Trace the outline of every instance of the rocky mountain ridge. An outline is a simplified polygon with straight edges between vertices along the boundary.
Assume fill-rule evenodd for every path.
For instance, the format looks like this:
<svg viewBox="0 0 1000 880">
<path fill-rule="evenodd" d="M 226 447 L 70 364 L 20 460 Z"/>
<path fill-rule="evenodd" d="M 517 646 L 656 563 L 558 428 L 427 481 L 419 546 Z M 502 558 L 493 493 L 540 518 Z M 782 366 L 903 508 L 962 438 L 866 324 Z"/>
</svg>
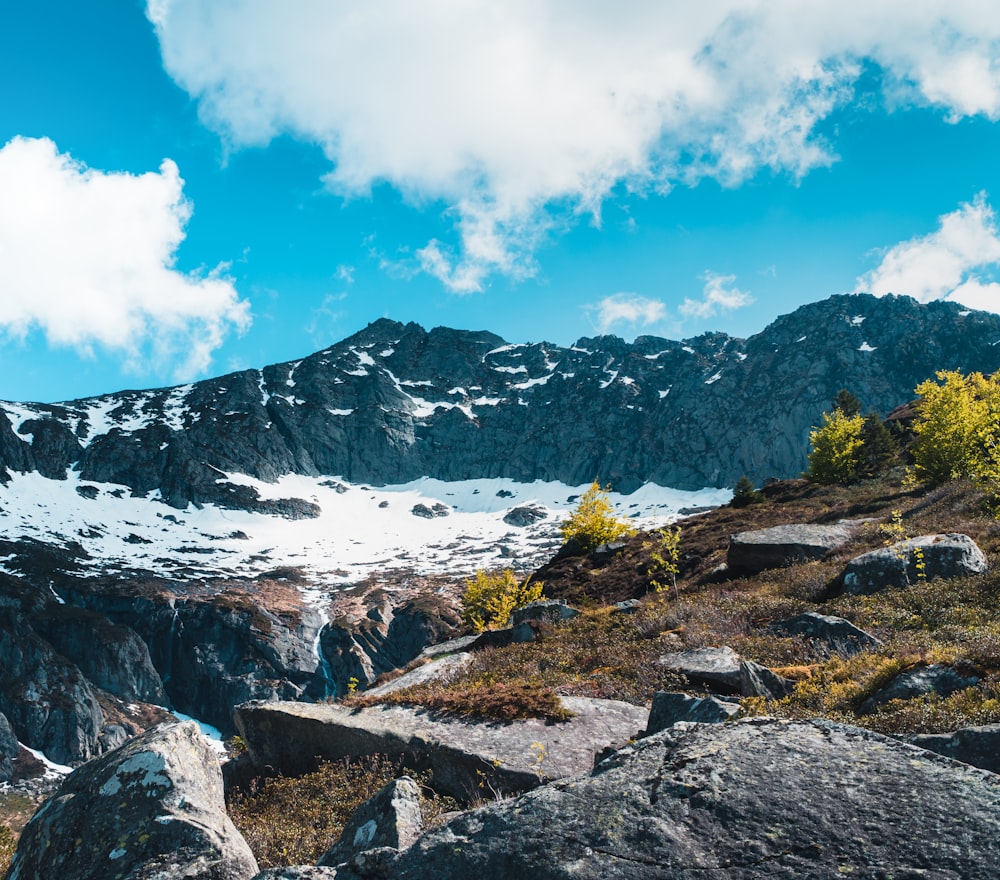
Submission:
<svg viewBox="0 0 1000 880">
<path fill-rule="evenodd" d="M 680 342 L 642 335 L 631 344 L 613 336 L 586 338 L 567 348 L 544 343 L 509 344 L 495 334 L 418 326 L 381 319 L 349 338 L 304 359 L 167 389 L 124 392 L 57 404 L 4 403 L 0 427 L 0 473 L 32 471 L 60 480 L 72 469 L 87 481 L 125 485 L 136 494 L 154 493 L 174 508 L 206 503 L 291 517 L 314 516 L 313 505 L 302 499 L 263 499 L 254 488 L 226 478 L 234 472 L 271 482 L 283 474 L 330 475 L 383 486 L 429 476 L 449 481 L 488 476 L 582 484 L 596 477 L 627 493 L 646 482 L 686 489 L 732 485 L 744 473 L 755 480 L 796 475 L 805 466 L 809 430 L 840 388 L 849 387 L 866 405 L 883 413 L 911 397 L 914 385 L 942 369 L 994 371 L 1000 368 L 1000 316 L 941 302 L 922 305 L 908 297 L 834 296 L 778 318 L 762 332 L 743 341 L 717 332 Z"/>
</svg>

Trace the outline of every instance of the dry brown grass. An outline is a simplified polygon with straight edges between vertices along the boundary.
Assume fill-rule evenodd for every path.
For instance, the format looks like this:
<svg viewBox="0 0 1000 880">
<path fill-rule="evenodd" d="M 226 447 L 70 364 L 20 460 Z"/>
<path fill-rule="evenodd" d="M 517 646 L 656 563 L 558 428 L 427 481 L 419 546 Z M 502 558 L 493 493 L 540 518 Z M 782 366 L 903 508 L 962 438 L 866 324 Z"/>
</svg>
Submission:
<svg viewBox="0 0 1000 880">
<path fill-rule="evenodd" d="M 301 864 L 314 864 L 325 851 L 337 841 L 345 825 L 358 806 L 404 772 L 399 764 L 383 756 L 375 756 L 322 763 L 315 772 L 292 778 L 281 777 L 254 780 L 247 787 L 227 792 L 229 814 L 249 844 L 261 868 Z M 458 807 L 454 801 L 435 795 L 427 785 L 427 777 L 416 777 L 425 795 L 421 805 L 425 824 L 432 824 L 440 813 Z"/>
</svg>

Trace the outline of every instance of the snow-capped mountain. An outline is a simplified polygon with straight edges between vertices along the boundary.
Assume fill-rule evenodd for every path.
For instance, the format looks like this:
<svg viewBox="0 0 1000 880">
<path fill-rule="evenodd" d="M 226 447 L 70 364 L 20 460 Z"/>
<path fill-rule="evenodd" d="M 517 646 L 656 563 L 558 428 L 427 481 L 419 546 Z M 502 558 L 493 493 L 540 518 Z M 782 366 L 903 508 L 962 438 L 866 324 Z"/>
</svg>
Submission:
<svg viewBox="0 0 1000 880">
<path fill-rule="evenodd" d="M 567 349 L 545 343 L 509 344 L 495 335 L 379 320 L 346 340 L 303 359 L 174 388 L 113 394 L 56 404 L 2 403 L 7 418 L 0 418 L 0 466 L 8 472 L 36 472 L 49 479 L 64 479 L 71 470 L 84 482 L 116 484 L 183 510 L 190 502 L 309 518 L 315 511 L 308 503 L 261 497 L 253 485 L 228 478 L 237 473 L 270 483 L 286 474 L 336 476 L 353 484 L 400 485 L 425 477 L 446 481 L 492 478 L 584 485 L 596 477 L 627 493 L 647 482 L 683 489 L 732 486 L 744 472 L 756 480 L 795 475 L 805 466 L 809 430 L 840 388 L 848 387 L 868 406 L 883 412 L 910 398 L 916 384 L 941 369 L 995 371 L 1000 365 L 1000 316 L 941 302 L 921 306 L 907 297 L 838 296 L 796 310 L 746 341 L 712 333 L 679 343 L 646 335 L 629 344 L 613 336 L 583 339 Z"/>
</svg>

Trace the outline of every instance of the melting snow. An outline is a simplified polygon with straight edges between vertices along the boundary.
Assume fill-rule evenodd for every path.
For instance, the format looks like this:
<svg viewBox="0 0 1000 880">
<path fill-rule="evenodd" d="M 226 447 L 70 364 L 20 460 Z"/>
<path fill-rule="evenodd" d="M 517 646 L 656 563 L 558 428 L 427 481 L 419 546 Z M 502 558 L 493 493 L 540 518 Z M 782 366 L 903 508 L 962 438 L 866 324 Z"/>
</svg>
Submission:
<svg viewBox="0 0 1000 880">
<path fill-rule="evenodd" d="M 296 520 L 205 505 L 178 511 L 159 502 L 156 495 L 133 497 L 127 487 L 101 484 L 95 499 L 81 498 L 75 488 L 81 484 L 76 472 L 59 482 L 33 473 L 13 475 L 7 486 L 0 486 L 0 506 L 4 511 L 4 533 L 9 539 L 32 538 L 53 543 L 78 542 L 109 573 L 134 568 L 173 578 L 252 576 L 282 566 L 300 567 L 313 582 L 301 588 L 306 601 L 322 603 L 325 589 L 348 584 L 389 569 L 467 576 L 474 567 L 536 565 L 550 556 L 558 545 L 557 521 L 574 506 L 566 500 L 588 488 L 555 482 L 518 483 L 508 479 L 481 479 L 450 482 L 424 478 L 400 485 L 360 489 L 339 478 L 287 475 L 270 484 L 239 474 L 220 474 L 220 479 L 254 487 L 263 499 L 299 498 L 313 500 L 322 510 L 317 518 Z M 677 516 L 681 508 L 719 505 L 731 499 L 730 489 L 675 490 L 648 483 L 630 496 L 612 494 L 611 500 L 620 510 L 636 503 L 637 525 L 650 527 Z M 511 528 L 502 518 L 512 507 L 535 503 L 551 515 L 529 528 Z M 448 504 L 451 515 L 430 520 L 411 514 L 417 503 L 430 507 L 440 502 Z M 13 559 L 0 560 L 0 569 L 15 572 Z"/>
<path fill-rule="evenodd" d="M 855 316 L 851 318 L 850 323 L 856 326 L 860 325 L 866 320 L 866 316 L 862 316 L 858 315 L 860 316 Z"/>
<path fill-rule="evenodd" d="M 716 373 L 708 379 L 703 383 L 709 385 L 714 383 L 720 379 L 722 375 L 722 371 Z"/>
<path fill-rule="evenodd" d="M 870 346 L 867 342 L 863 342 L 861 346 L 856 350 L 863 352 L 874 352 L 878 348 Z"/>
</svg>

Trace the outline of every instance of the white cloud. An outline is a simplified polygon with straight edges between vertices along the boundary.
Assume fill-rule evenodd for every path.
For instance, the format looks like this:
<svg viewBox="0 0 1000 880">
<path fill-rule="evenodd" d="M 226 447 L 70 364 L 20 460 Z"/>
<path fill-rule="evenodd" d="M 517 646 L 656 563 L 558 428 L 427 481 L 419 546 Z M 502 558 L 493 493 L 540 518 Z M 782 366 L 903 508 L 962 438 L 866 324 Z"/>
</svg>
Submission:
<svg viewBox="0 0 1000 880">
<path fill-rule="evenodd" d="M 595 306 L 588 307 L 588 311 L 595 314 L 595 324 L 600 333 L 609 333 L 614 326 L 621 324 L 630 325 L 634 328 L 641 326 L 645 327 L 663 320 L 666 314 L 666 306 L 662 301 L 641 296 L 634 293 L 621 292 L 606 297 Z"/>
<path fill-rule="evenodd" d="M 345 195 L 367 194 L 376 183 L 389 182 L 414 204 L 444 204 L 454 216 L 458 243 L 451 251 L 434 241 L 422 250 L 423 268 L 457 291 L 480 290 L 492 273 L 532 272 L 531 255 L 557 215 L 594 214 L 616 184 L 660 191 L 709 176 L 734 186 L 764 167 L 797 176 L 834 161 L 833 148 L 816 135 L 816 124 L 850 99 L 866 60 L 880 66 L 894 106 L 918 103 L 941 108 L 954 120 L 977 113 L 1000 119 L 1000 5 L 976 0 L 918 3 L 907 0 L 723 0 L 695 5 L 685 0 L 636 0 L 615 4 L 553 0 L 422 0 L 374 0 L 366 5 L 340 0 L 302 0 L 284 5 L 265 0 L 147 0 L 167 71 L 198 101 L 201 117 L 235 147 L 264 144 L 282 132 L 322 146 L 333 166 L 325 182 Z"/>
<path fill-rule="evenodd" d="M 1000 311 L 1000 286 L 982 275 L 1000 269 L 1000 229 L 995 212 L 986 199 L 985 194 L 980 194 L 973 202 L 963 204 L 955 211 L 939 217 L 939 228 L 930 234 L 902 242 L 883 252 L 879 266 L 857 279 L 856 291 L 865 291 L 881 296 L 889 293 L 906 294 L 922 302 L 943 299 L 953 300 L 978 309 Z"/>
<path fill-rule="evenodd" d="M 175 270 L 174 261 L 191 209 L 182 192 L 183 183 L 173 162 L 165 159 L 158 172 L 135 175 L 95 171 L 59 152 L 51 139 L 14 138 L 0 152 L 0 328 L 9 335 L 21 337 L 39 328 L 51 344 L 90 353 L 95 346 L 120 351 L 131 369 L 141 370 L 149 361 L 159 370 L 172 369 L 177 378 L 188 378 L 203 372 L 227 334 L 250 325 L 249 304 L 240 300 L 222 265 L 209 273 L 190 275 Z"/>
<path fill-rule="evenodd" d="M 685 299 L 677 309 L 683 317 L 703 319 L 713 317 L 720 312 L 731 311 L 750 304 L 754 301 L 751 295 L 733 286 L 736 279 L 736 275 L 724 275 L 707 271 L 701 276 L 705 282 L 702 300 Z"/>
</svg>

